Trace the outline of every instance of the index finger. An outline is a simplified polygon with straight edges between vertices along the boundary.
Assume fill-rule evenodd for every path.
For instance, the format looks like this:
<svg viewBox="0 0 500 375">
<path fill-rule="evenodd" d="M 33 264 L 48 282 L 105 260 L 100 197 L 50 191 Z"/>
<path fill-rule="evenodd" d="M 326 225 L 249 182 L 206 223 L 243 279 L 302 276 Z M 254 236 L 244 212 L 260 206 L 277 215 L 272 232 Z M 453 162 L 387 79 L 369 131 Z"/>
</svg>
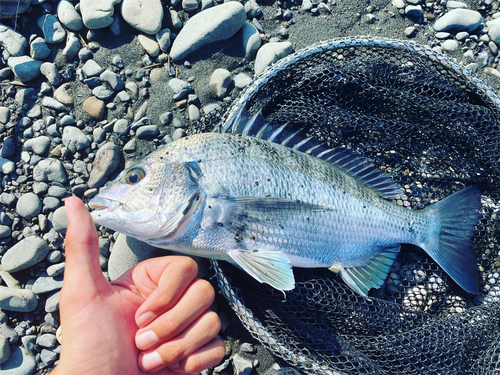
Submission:
<svg viewBox="0 0 500 375">
<path fill-rule="evenodd" d="M 195 278 L 197 274 L 198 267 L 195 261 L 188 257 L 182 256 L 167 256 L 147 260 L 134 267 L 131 272 L 131 276 L 135 286 L 143 296 L 145 301 L 137 311 L 135 316 L 137 325 L 142 328 L 164 313 L 172 308 L 179 300 L 185 291 Z"/>
</svg>

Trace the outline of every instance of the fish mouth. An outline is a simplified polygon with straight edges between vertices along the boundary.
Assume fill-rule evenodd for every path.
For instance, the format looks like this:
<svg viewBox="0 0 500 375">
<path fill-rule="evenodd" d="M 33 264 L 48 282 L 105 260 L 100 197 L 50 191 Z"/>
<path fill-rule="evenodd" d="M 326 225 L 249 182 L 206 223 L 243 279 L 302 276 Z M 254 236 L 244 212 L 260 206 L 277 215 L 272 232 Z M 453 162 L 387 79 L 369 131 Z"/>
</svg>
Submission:
<svg viewBox="0 0 500 375">
<path fill-rule="evenodd" d="M 95 211 L 90 212 L 94 219 L 104 214 L 112 212 L 122 205 L 122 203 L 118 201 L 100 197 L 95 197 L 89 201 L 89 207 Z"/>
</svg>

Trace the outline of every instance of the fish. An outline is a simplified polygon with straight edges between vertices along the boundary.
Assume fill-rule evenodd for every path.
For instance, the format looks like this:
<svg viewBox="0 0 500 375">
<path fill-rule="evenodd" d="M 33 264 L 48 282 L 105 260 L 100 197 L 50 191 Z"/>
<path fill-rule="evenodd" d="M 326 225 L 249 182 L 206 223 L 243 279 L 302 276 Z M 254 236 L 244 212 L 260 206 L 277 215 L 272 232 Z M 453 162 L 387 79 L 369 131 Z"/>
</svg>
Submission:
<svg viewBox="0 0 500 375">
<path fill-rule="evenodd" d="M 370 289 L 382 286 L 402 244 L 412 244 L 421 248 L 465 291 L 475 294 L 479 292 L 476 258 L 471 248 L 471 240 L 479 217 L 481 192 L 477 185 L 469 186 L 421 210 L 413 210 L 393 203 L 404 193 L 393 179 L 360 154 L 341 148 L 331 148 L 286 127 L 270 124 L 260 112 L 250 116 L 244 107 L 218 131 L 187 136 L 158 148 L 142 160 L 125 169 L 88 202 L 94 222 L 155 246 L 186 254 L 230 262 L 245 271 L 260 283 L 266 283 L 281 291 L 289 291 L 295 287 L 293 268 L 326 268 L 340 275 L 346 284 L 359 295 L 367 296 Z"/>
</svg>

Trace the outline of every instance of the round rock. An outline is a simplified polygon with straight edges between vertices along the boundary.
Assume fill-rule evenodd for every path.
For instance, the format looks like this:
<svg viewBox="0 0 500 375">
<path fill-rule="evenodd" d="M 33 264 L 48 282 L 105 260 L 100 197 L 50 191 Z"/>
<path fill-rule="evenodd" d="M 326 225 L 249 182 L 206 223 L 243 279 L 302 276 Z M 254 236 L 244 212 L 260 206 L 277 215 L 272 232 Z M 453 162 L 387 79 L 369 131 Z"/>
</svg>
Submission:
<svg viewBox="0 0 500 375">
<path fill-rule="evenodd" d="M 87 113 L 93 118 L 99 121 L 103 119 L 104 118 L 105 110 L 105 102 L 93 96 L 88 98 L 87 98 L 83 104 L 83 110 Z"/>
<path fill-rule="evenodd" d="M 220 68 L 214 71 L 211 76 L 209 83 L 210 86 L 215 86 L 216 94 L 217 98 L 223 98 L 227 93 L 229 86 L 232 83 L 230 71 Z"/>
<path fill-rule="evenodd" d="M 65 206 L 62 206 L 57 209 L 54 213 L 52 217 L 52 223 L 53 227 L 58 233 L 65 234 L 67 229 L 68 223 L 68 221 Z"/>
<path fill-rule="evenodd" d="M 43 156 L 47 154 L 49 150 L 50 144 L 50 138 L 46 136 L 40 136 L 35 138 L 27 140 L 24 144 L 24 148 L 29 151 L 33 152 L 39 155 Z"/>
<path fill-rule="evenodd" d="M 33 177 L 35 181 L 44 181 L 64 183 L 67 181 L 67 178 L 65 170 L 61 162 L 57 159 L 52 158 L 48 158 L 42 160 L 37 164 L 33 170 Z"/>
<path fill-rule="evenodd" d="M 251 23 L 245 22 L 242 28 L 242 39 L 243 47 L 245 51 L 245 57 L 248 62 L 254 59 L 257 52 L 261 45 L 261 38 L 259 33 L 256 28 Z"/>
<path fill-rule="evenodd" d="M 41 212 L 42 208 L 42 203 L 37 195 L 33 193 L 26 193 L 21 196 L 18 200 L 16 206 L 16 210 L 20 216 L 28 220 L 29 220 L 37 216 Z"/>
<path fill-rule="evenodd" d="M 66 0 L 61 0 L 57 6 L 57 16 L 60 21 L 64 26 L 70 30 L 75 31 L 80 31 L 83 27 L 83 22 L 81 17 L 71 2 Z"/>
<path fill-rule="evenodd" d="M 39 28 L 43 31 L 44 37 L 47 43 L 52 44 L 58 43 L 63 41 L 66 36 L 66 32 L 64 28 L 59 21 L 53 14 L 47 14 L 40 17 L 37 22 Z"/>
<path fill-rule="evenodd" d="M 53 86 L 57 86 L 60 84 L 61 78 L 61 77 L 56 65 L 54 63 L 46 62 L 42 64 L 40 68 L 40 72 L 46 77 L 49 83 Z"/>
<path fill-rule="evenodd" d="M 124 20 L 130 25 L 138 30 L 148 34 L 155 34 L 160 30 L 163 18 L 163 8 L 161 0 L 123 0 L 121 6 L 121 13 Z"/>
<path fill-rule="evenodd" d="M 144 49 L 150 56 L 155 57 L 159 55 L 159 51 L 160 51 L 159 45 L 154 37 L 150 35 L 140 34 L 137 37 L 139 42 Z"/>
<path fill-rule="evenodd" d="M 47 255 L 49 251 L 49 248 L 45 241 L 39 237 L 35 236 L 31 236 L 24 239 L 19 242 L 7 251 L 1 259 L 1 264 L 5 271 L 10 272 L 16 272 L 30 267 L 42 261 Z"/>
<path fill-rule="evenodd" d="M 19 57 L 10 57 L 7 62 L 10 68 L 18 78 L 22 82 L 26 82 L 30 81 L 34 79 L 40 75 L 40 68 L 43 62 L 38 60 L 35 60 L 28 56 L 21 56 Z"/>
<path fill-rule="evenodd" d="M 114 18 L 114 5 L 120 2 L 120 0 L 80 0 L 80 10 L 82 15 L 82 19 L 85 26 L 90 29 L 98 29 L 107 27 L 113 24 Z"/>
<path fill-rule="evenodd" d="M 271 42 L 273 43 L 268 43 L 261 47 L 257 53 L 254 69 L 256 75 L 261 73 L 268 67 L 282 58 L 292 53 L 293 49 L 290 42 Z"/>
<path fill-rule="evenodd" d="M 13 350 L 9 359 L 5 362 L 0 365 L 0 373 L 7 375 L 29 375 L 33 374 L 36 368 L 36 362 L 34 356 L 28 352 L 24 347 L 20 346 Z"/>
<path fill-rule="evenodd" d="M 480 13 L 476 11 L 465 9 L 453 9 L 444 15 L 435 22 L 434 27 L 434 31 L 450 31 L 455 32 L 464 31 L 471 32 L 477 29 L 481 25 L 482 21 L 482 17 Z"/>
<path fill-rule="evenodd" d="M 8 339 L 4 336 L 0 334 L 0 364 L 3 363 L 9 359 L 11 353 L 9 344 Z"/>
<path fill-rule="evenodd" d="M 192 91 L 192 87 L 190 83 L 186 81 L 176 78 L 172 78 L 168 83 L 170 87 L 173 91 L 173 98 L 174 100 L 178 100 L 182 99 L 186 96 Z"/>
<path fill-rule="evenodd" d="M 59 87 L 54 91 L 54 99 L 65 105 L 66 105 L 70 106 L 74 104 L 74 99 L 72 94 L 71 85 L 69 82 L 65 83 Z"/>
<path fill-rule="evenodd" d="M 171 43 L 170 39 L 171 37 L 171 33 L 170 29 L 166 28 L 161 30 L 156 34 L 156 39 L 160 48 L 162 52 L 167 52 L 169 48 Z"/>
<path fill-rule="evenodd" d="M 27 40 L 19 33 L 18 33 L 11 28 L 0 24 L 0 44 L 10 55 L 15 57 L 24 55 L 25 51 L 28 46 Z M 15 5 L 19 4 L 16 0 Z M 17 16 L 17 13 L 13 14 Z"/>
<path fill-rule="evenodd" d="M 44 39 L 40 37 L 37 37 L 31 42 L 30 47 L 30 56 L 34 59 L 38 60 L 42 60 L 49 56 L 51 52 L 51 51 Z"/>
<path fill-rule="evenodd" d="M 32 290 L 27 289 L 7 288 L 9 287 L 0 286 L 0 308 L 4 310 L 22 312 L 29 312 L 34 310 L 37 306 L 38 301 L 35 294 Z"/>
<path fill-rule="evenodd" d="M 73 154 L 85 148 L 90 146 L 90 142 L 86 135 L 82 132 L 79 128 L 71 126 L 64 127 L 62 138 L 63 143 Z"/>
<path fill-rule="evenodd" d="M 120 163 L 121 152 L 119 147 L 112 142 L 108 142 L 97 151 L 88 182 L 88 188 L 98 188 L 104 185 L 108 181 L 110 176 L 115 172 Z"/>
<path fill-rule="evenodd" d="M 171 58 L 175 61 L 181 60 L 192 52 L 209 43 L 228 39 L 234 35 L 243 25 L 246 18 L 246 14 L 244 6 L 237 2 L 229 2 L 205 10 L 191 17 L 186 23 L 177 36 L 173 43 L 170 54 Z"/>
</svg>

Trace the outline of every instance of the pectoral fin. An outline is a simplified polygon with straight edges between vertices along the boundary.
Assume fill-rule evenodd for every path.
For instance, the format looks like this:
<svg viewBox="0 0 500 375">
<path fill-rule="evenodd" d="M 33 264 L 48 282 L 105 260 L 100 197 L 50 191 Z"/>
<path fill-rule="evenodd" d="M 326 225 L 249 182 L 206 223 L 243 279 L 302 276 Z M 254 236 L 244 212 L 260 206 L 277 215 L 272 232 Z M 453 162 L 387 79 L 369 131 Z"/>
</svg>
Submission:
<svg viewBox="0 0 500 375">
<path fill-rule="evenodd" d="M 292 290 L 295 285 L 293 272 L 288 258 L 283 252 L 269 251 L 251 251 L 233 250 L 228 253 L 233 260 L 244 270 L 261 283 L 266 283 L 279 290 L 283 291 Z"/>
<path fill-rule="evenodd" d="M 367 296 L 368 292 L 371 288 L 378 288 L 383 284 L 392 265 L 400 249 L 400 245 L 393 245 L 395 246 L 383 247 L 374 255 L 366 265 L 358 267 L 349 268 L 335 265 L 329 268 L 332 272 L 339 272 L 343 280 L 356 292 L 363 296 Z"/>
</svg>

